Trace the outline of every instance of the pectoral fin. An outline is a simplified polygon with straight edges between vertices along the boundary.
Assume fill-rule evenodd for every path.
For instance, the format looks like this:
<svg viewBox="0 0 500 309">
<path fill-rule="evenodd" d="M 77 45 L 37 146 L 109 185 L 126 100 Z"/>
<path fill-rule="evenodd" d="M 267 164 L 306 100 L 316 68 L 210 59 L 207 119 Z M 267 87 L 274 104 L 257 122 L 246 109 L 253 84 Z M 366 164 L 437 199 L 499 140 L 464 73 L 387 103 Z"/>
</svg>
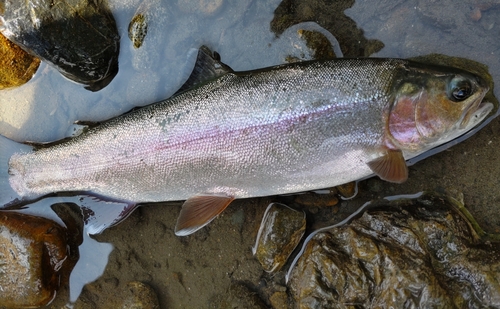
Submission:
<svg viewBox="0 0 500 309">
<path fill-rule="evenodd" d="M 224 210 L 234 199 L 234 197 L 220 194 L 216 194 L 212 195 L 197 195 L 186 200 L 182 207 L 175 229 L 175 234 L 178 236 L 186 236 L 191 234 L 205 226 Z"/>
<path fill-rule="evenodd" d="M 401 151 L 399 150 L 387 150 L 387 153 L 383 156 L 376 159 L 367 163 L 370 169 L 382 179 L 390 182 L 401 183 L 407 180 L 408 176 L 408 169 L 405 160 Z"/>
</svg>

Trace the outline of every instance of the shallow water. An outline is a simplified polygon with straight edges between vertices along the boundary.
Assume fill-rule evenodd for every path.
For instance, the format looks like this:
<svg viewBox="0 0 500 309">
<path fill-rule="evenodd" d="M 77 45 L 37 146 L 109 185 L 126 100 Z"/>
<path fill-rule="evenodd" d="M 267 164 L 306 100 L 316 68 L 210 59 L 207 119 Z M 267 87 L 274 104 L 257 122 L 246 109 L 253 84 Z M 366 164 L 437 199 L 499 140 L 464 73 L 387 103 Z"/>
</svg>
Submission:
<svg viewBox="0 0 500 309">
<path fill-rule="evenodd" d="M 65 79 L 53 68 L 42 64 L 33 80 L 19 88 L 0 92 L 0 134 L 21 141 L 51 141 L 66 136 L 74 120 L 100 121 L 123 113 L 135 106 L 140 106 L 166 98 L 175 92 L 192 69 L 198 46 L 204 44 L 219 52 L 223 61 L 236 70 L 247 70 L 283 63 L 288 56 L 309 60 L 313 54 L 294 26 L 278 36 L 270 30 L 308 20 L 301 29 L 315 27 L 328 30 L 338 41 L 345 56 L 361 56 L 376 50 L 365 40 L 378 40 L 384 47 L 370 56 L 403 58 L 435 53 L 464 57 L 487 64 L 495 82 L 500 82 L 500 21 L 500 5 L 493 1 L 470 0 L 457 3 L 453 1 L 382 1 L 375 4 L 371 1 L 349 2 L 332 4 L 328 1 L 269 1 L 259 0 L 234 4 L 219 0 L 192 1 L 184 0 L 171 1 L 149 0 L 144 4 L 150 17 L 148 33 L 141 48 L 135 50 L 127 36 L 128 23 L 142 1 L 110 1 L 121 34 L 120 67 L 118 75 L 105 90 L 92 93 Z M 113 244 L 114 248 L 103 276 L 85 288 L 76 307 L 89 308 L 107 298 L 118 297 L 114 291 L 132 280 L 140 280 L 153 286 L 158 293 L 163 308 L 208 308 L 217 294 L 224 294 L 233 282 L 242 282 L 264 298 L 284 285 L 284 270 L 273 277 L 265 273 L 250 252 L 261 218 L 269 202 L 281 199 L 271 197 L 237 201 L 206 228 L 189 237 L 174 237 L 173 230 L 180 203 L 142 207 L 132 214 L 126 221 L 96 237 L 99 241 Z M 464 193 L 466 205 L 484 228 L 493 232 L 500 232 L 499 204 L 500 200 L 500 160 L 498 156 L 500 123 L 498 117 L 467 141 L 410 167 L 410 179 L 402 185 L 389 184 L 374 178 L 360 183 L 360 196 L 351 201 L 342 201 L 339 212 L 324 222 L 340 220 L 371 198 L 446 188 Z M 51 307 L 60 308 L 68 299 L 69 290 L 65 286 Z M 359 49 L 344 32 L 356 33 L 356 27 L 364 31 L 364 39 L 359 39 Z M 336 22 L 346 7 L 342 29 Z M 311 228 L 319 226 L 328 218 L 318 218 Z M 273 12 L 278 8 L 281 14 L 274 19 Z M 82 247 L 83 255 L 93 251 Z M 500 97 L 498 86 L 494 93 Z"/>
</svg>

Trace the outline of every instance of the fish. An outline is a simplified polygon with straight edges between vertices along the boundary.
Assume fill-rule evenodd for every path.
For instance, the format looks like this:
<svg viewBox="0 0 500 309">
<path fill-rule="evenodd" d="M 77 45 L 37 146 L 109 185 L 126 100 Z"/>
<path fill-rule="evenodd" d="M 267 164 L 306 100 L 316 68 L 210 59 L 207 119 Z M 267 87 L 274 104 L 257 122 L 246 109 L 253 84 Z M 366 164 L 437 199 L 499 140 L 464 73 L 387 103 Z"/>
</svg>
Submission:
<svg viewBox="0 0 500 309">
<path fill-rule="evenodd" d="M 479 125 L 493 109 L 493 104 L 482 101 L 489 88 L 482 77 L 460 69 L 424 64 L 403 59 L 379 58 L 361 58 L 305 61 L 249 71 L 236 72 L 220 61 L 220 56 L 204 46 L 199 51 L 194 70 L 178 93 L 168 99 L 132 111 L 89 128 L 82 134 L 62 141 L 46 144 L 21 144 L 2 137 L 0 141 L 0 205 L 7 206 L 39 200 L 56 192 L 83 193 L 105 200 L 126 202 L 130 211 L 140 204 L 184 200 L 175 228 L 175 235 L 184 236 L 197 231 L 215 218 L 235 199 L 296 193 L 331 187 L 375 175 L 389 182 L 402 183 L 408 178 L 407 160 L 457 138 Z"/>
</svg>

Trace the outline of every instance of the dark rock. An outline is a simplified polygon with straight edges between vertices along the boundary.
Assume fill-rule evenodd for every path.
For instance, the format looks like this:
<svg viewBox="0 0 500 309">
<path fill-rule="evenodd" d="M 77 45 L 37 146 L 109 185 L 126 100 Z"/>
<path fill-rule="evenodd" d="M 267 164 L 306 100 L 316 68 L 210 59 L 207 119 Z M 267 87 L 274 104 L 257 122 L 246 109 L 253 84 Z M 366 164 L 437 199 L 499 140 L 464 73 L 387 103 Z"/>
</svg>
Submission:
<svg viewBox="0 0 500 309">
<path fill-rule="evenodd" d="M 290 288 L 299 308 L 346 308 L 353 304 L 360 308 L 437 308 L 479 308 L 500 306 L 500 282 L 498 278 L 500 271 L 500 243 L 480 243 L 480 236 L 485 234 L 476 228 L 477 224 L 459 202 L 453 198 L 436 194 L 427 194 L 417 199 L 376 202 L 372 205 L 379 207 L 370 210 L 348 224 L 318 233 L 312 238 L 291 274 Z"/>
<path fill-rule="evenodd" d="M 28 0 L 26 1 L 3 1 L 3 25 L 5 29 L 2 32 L 7 38 L 28 52 L 52 64 L 66 77 L 76 82 L 86 85 L 86 89 L 97 91 L 105 87 L 114 77 L 118 71 L 119 36 L 115 21 L 104 0 Z"/>
</svg>

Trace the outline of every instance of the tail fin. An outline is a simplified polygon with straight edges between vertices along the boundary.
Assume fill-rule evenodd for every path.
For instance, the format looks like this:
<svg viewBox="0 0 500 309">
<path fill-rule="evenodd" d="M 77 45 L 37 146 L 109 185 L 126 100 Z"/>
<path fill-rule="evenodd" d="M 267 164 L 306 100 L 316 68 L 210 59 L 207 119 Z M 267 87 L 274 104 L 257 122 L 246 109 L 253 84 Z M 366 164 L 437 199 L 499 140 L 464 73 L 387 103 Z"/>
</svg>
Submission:
<svg viewBox="0 0 500 309">
<path fill-rule="evenodd" d="M 21 198 L 12 188 L 9 181 L 9 161 L 12 155 L 16 153 L 24 153 L 28 152 L 33 151 L 32 147 L 24 144 L 13 141 L 5 137 L 0 136 L 0 208 L 1 208 L 14 202 L 21 199 Z"/>
</svg>

